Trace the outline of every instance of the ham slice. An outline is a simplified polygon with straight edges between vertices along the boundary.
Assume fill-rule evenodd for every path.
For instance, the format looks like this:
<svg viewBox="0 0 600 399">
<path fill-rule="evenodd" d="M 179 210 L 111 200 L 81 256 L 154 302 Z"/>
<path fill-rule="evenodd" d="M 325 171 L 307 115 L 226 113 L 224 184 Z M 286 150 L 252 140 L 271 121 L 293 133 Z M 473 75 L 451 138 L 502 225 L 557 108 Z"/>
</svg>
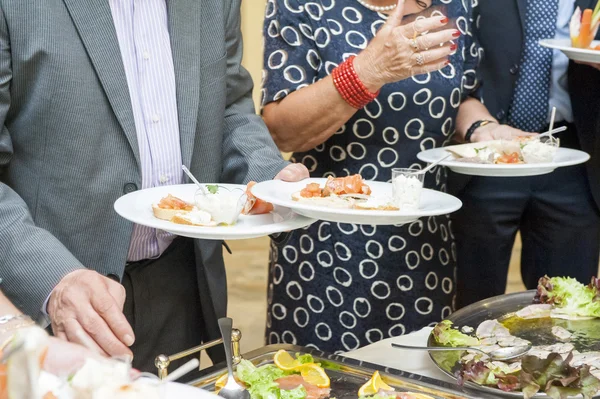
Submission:
<svg viewBox="0 0 600 399">
<path fill-rule="evenodd" d="M 324 399 L 329 397 L 330 393 L 330 388 L 320 388 L 314 385 L 307 383 L 301 375 L 296 374 L 280 378 L 275 381 L 279 384 L 280 389 L 285 390 L 292 390 L 297 388 L 303 385 L 307 393 L 307 399 Z"/>
</svg>

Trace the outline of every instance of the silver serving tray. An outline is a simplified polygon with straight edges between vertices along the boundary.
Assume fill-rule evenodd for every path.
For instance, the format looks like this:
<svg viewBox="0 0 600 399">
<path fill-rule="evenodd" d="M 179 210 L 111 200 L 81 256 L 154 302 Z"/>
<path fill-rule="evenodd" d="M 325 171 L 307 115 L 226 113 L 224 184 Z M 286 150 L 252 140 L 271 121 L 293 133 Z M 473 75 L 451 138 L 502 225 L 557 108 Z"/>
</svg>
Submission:
<svg viewBox="0 0 600 399">
<path fill-rule="evenodd" d="M 498 296 L 484 300 L 468 306 L 450 315 L 447 319 L 453 322 L 456 327 L 470 326 L 475 328 L 485 320 L 494 319 L 506 320 L 519 310 L 532 304 L 537 291 L 531 290 L 529 291 Z M 571 342 L 578 351 L 600 351 L 600 319 L 585 321 L 579 321 L 553 320 L 554 324 L 549 322 L 545 325 L 534 324 L 531 328 L 522 328 L 514 329 L 509 327 L 513 335 L 529 340 L 535 345 L 548 345 L 560 342 L 550 333 L 551 325 L 560 325 L 571 330 L 576 330 L 577 334 Z M 519 392 L 505 392 L 499 389 L 479 385 L 468 381 L 465 386 L 499 397 L 523 398 L 523 394 Z M 451 365 L 440 362 L 445 355 L 451 352 L 430 352 L 430 357 L 437 367 L 452 378 L 456 379 L 452 370 L 455 364 Z M 438 346 L 432 333 L 428 340 L 428 346 Z M 533 398 L 548 398 L 547 394 L 540 393 Z M 599 394 L 594 398 L 600 398 Z"/>
<path fill-rule="evenodd" d="M 297 353 L 304 354 L 311 354 L 315 359 L 326 371 L 331 381 L 331 398 L 342 399 L 357 399 L 357 394 L 360 387 L 369 380 L 375 371 L 379 370 L 386 383 L 393 387 L 399 392 L 409 392 L 425 394 L 437 399 L 487 399 L 496 398 L 497 395 L 482 394 L 467 387 L 462 388 L 450 383 L 390 368 L 387 368 L 337 355 L 332 355 L 313 349 L 284 344 L 267 346 L 245 354 L 243 358 L 257 365 L 273 363 L 273 358 L 276 352 L 282 349 L 293 355 Z M 214 391 L 216 380 L 226 372 L 226 367 L 223 362 L 204 370 L 203 376 L 189 384 L 210 391 Z"/>
</svg>

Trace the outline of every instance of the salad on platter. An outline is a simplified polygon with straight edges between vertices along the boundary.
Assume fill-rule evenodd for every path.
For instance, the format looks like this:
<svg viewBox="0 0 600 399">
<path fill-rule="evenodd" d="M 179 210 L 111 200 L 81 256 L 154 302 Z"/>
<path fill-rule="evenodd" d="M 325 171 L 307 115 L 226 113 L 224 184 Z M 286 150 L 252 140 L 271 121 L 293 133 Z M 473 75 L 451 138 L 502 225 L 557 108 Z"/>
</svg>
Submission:
<svg viewBox="0 0 600 399">
<path fill-rule="evenodd" d="M 237 366 L 235 373 L 236 381 L 246 387 L 252 399 L 326 399 L 331 397 L 331 381 L 325 369 L 309 354 L 297 354 L 293 356 L 284 350 L 280 350 L 274 355 L 273 363 L 256 366 L 252 362 L 243 359 Z M 434 399 L 429 396 L 417 393 L 403 392 L 397 392 L 383 380 L 379 372 L 375 372 L 369 381 L 364 384 L 357 393 L 357 398 L 364 399 Z M 226 383 L 228 374 L 224 374 L 216 381 L 215 388 L 216 394 Z"/>
<path fill-rule="evenodd" d="M 502 318 L 486 320 L 477 326 L 465 326 L 455 327 L 451 321 L 445 320 L 436 325 L 432 333 L 435 342 L 441 346 L 459 347 L 463 346 L 474 347 L 486 353 L 472 351 L 444 352 L 433 359 L 442 367 L 452 371 L 461 385 L 469 381 L 479 385 L 496 388 L 506 392 L 522 392 L 524 399 L 543 393 L 552 398 L 559 399 L 576 396 L 591 398 L 600 392 L 600 351 L 596 344 L 600 336 L 594 335 L 600 328 L 600 281 L 594 277 L 589 285 L 584 285 L 572 278 L 558 277 L 544 277 L 539 280 L 537 291 L 532 304 Z M 532 348 L 521 357 L 510 361 L 494 361 L 488 354 L 504 347 L 526 347 L 532 342 Z"/>
</svg>

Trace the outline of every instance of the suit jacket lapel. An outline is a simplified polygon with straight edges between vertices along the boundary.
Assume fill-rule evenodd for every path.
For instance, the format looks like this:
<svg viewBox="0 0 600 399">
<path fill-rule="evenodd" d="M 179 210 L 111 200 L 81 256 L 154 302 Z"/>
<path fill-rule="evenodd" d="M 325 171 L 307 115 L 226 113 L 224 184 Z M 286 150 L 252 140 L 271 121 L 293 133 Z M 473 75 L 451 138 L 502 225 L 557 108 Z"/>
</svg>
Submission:
<svg viewBox="0 0 600 399">
<path fill-rule="evenodd" d="M 140 166 L 140 159 L 135 124 L 126 77 L 122 61 L 120 49 L 108 1 L 88 0 L 63 0 L 78 31 L 113 110 L 127 138 L 137 162 Z"/>
<path fill-rule="evenodd" d="M 521 23 L 521 28 L 523 31 L 526 23 L 526 6 L 527 0 L 516 0 L 519 12 L 520 19 Z"/>
<path fill-rule="evenodd" d="M 167 1 L 171 46 L 175 72 L 178 115 L 182 157 L 182 161 L 185 165 L 190 166 L 196 133 L 196 129 L 199 105 L 200 77 L 201 56 L 198 42 L 199 44 L 201 18 L 200 13 L 201 1 Z"/>
</svg>

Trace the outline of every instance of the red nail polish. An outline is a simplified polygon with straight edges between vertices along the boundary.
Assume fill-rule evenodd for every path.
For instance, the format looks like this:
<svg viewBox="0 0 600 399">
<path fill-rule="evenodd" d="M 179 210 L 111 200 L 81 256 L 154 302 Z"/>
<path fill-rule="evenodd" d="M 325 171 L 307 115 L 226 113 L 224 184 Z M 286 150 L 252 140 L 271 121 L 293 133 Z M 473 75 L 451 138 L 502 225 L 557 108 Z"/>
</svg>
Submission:
<svg viewBox="0 0 600 399">
<path fill-rule="evenodd" d="M 445 63 L 446 66 L 450 64 L 450 60 L 446 60 Z"/>
<path fill-rule="evenodd" d="M 442 24 L 445 24 L 449 22 L 449 19 L 446 17 L 442 17 L 444 18 L 440 18 L 442 19 L 440 20 Z"/>
<path fill-rule="evenodd" d="M 452 44 L 450 47 L 451 52 L 452 51 L 456 51 L 457 47 L 457 46 L 456 44 Z"/>
<path fill-rule="evenodd" d="M 455 30 L 452 34 L 453 37 L 457 38 L 461 36 L 461 32 L 459 30 Z"/>
</svg>

